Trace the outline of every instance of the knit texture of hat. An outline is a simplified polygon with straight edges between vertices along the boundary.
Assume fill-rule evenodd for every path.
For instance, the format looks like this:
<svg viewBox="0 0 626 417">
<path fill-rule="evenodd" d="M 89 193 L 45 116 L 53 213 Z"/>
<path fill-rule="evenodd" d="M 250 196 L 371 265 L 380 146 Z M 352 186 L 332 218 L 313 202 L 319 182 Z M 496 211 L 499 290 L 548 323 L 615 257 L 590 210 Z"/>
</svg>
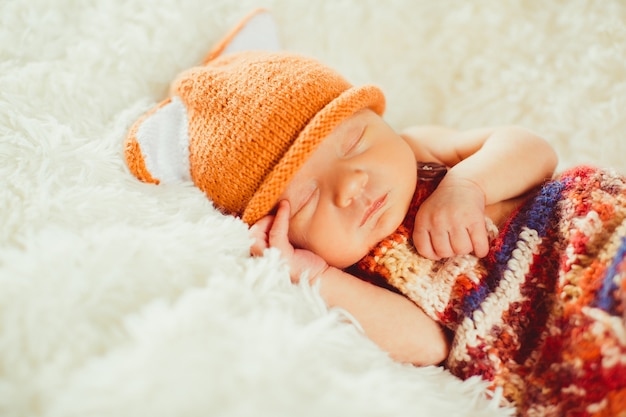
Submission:
<svg viewBox="0 0 626 417">
<path fill-rule="evenodd" d="M 172 84 L 170 97 L 137 121 L 130 130 L 126 143 L 125 155 L 130 171 L 142 181 L 159 183 L 163 180 L 149 167 L 171 149 L 182 167 L 175 166 L 169 170 L 189 171 L 189 178 L 225 213 L 241 217 L 247 224 L 252 224 L 271 211 L 289 181 L 324 139 L 343 121 L 359 110 L 369 108 L 379 114 L 383 113 L 385 105 L 383 93 L 375 86 L 354 87 L 335 71 L 313 59 L 292 53 L 249 51 L 223 55 L 202 66 L 192 68 L 179 75 Z M 182 128 L 184 140 L 179 144 L 172 145 L 163 130 L 144 126 L 146 121 L 157 114 L 166 118 L 168 105 L 181 107 L 183 126 L 171 129 L 175 137 Z"/>
</svg>

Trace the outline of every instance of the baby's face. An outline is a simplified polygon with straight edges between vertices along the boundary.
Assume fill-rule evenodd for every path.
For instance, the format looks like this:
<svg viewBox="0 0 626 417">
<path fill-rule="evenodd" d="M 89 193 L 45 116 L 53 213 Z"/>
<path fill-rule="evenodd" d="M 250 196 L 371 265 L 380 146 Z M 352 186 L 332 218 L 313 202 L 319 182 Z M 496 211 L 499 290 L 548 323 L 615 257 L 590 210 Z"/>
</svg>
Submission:
<svg viewBox="0 0 626 417">
<path fill-rule="evenodd" d="M 415 189 L 417 178 L 415 157 L 409 145 L 372 110 L 362 110 L 339 125 L 322 143 L 296 174 L 279 199 L 287 199 L 291 205 L 289 238 L 294 246 L 310 250 L 318 254 L 332 266 L 344 268 L 353 264 L 367 254 L 372 247 L 394 231 L 401 223 L 407 211 Z"/>
</svg>

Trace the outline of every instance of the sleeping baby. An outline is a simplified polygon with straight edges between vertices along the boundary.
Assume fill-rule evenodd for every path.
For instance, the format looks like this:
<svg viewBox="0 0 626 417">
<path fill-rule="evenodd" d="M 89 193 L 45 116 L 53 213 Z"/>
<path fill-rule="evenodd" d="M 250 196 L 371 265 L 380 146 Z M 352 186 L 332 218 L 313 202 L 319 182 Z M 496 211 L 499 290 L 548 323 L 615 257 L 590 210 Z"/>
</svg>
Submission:
<svg viewBox="0 0 626 417">
<path fill-rule="evenodd" d="M 130 172 L 143 181 L 156 183 L 192 180 L 223 213 L 239 217 L 250 226 L 252 255 L 261 256 L 266 248 L 277 247 L 289 267 L 293 283 L 305 279 L 318 285 L 327 305 L 345 309 L 358 321 L 367 336 L 398 361 L 421 365 L 441 364 L 462 379 L 477 375 L 490 382 L 523 415 L 619 415 L 626 407 L 626 178 L 611 171 L 580 166 L 554 176 L 557 159 L 553 148 L 539 135 L 521 127 L 507 126 L 460 131 L 441 126 L 416 126 L 397 133 L 383 119 L 385 100 L 381 89 L 371 85 L 354 87 L 332 69 L 311 58 L 278 50 L 266 12 L 253 12 L 210 53 L 202 65 L 183 72 L 173 81 L 170 96 L 143 116 L 130 129 L 124 149 Z"/>
</svg>

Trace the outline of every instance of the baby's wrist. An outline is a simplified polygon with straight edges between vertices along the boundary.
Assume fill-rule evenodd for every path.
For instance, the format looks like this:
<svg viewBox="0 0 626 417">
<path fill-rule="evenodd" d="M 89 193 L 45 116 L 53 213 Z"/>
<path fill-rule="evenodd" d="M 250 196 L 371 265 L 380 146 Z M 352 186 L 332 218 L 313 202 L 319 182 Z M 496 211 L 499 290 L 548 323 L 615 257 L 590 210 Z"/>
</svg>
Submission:
<svg viewBox="0 0 626 417">
<path fill-rule="evenodd" d="M 484 205 L 487 201 L 487 196 L 484 187 L 477 181 L 473 179 L 462 175 L 458 175 L 451 170 L 442 180 L 439 186 L 440 187 L 460 188 L 469 190 L 473 190 L 481 199 Z"/>
<path fill-rule="evenodd" d="M 323 262 L 313 262 L 306 266 L 299 268 L 292 269 L 291 273 L 291 277 L 292 283 L 299 283 L 303 279 L 307 281 L 311 284 L 315 283 L 327 273 L 329 268 L 331 268 L 327 263 L 322 261 Z"/>
<path fill-rule="evenodd" d="M 310 285 L 311 284 L 313 284 L 324 277 L 324 276 L 328 275 L 332 267 L 327 264 L 323 266 L 314 273 L 310 273 L 309 278 Z"/>
</svg>

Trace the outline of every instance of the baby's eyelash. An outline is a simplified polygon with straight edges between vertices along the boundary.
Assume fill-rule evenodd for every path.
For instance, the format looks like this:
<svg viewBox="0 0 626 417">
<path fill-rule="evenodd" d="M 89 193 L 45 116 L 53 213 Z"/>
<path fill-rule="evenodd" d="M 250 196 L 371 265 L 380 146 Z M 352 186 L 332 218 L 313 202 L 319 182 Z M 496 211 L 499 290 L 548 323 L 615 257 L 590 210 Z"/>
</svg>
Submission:
<svg viewBox="0 0 626 417">
<path fill-rule="evenodd" d="M 360 141 L 360 138 L 357 138 L 357 140 L 352 141 L 349 145 L 345 151 L 344 149 L 344 155 L 346 155 L 350 154 L 353 149 L 357 146 Z"/>
<path fill-rule="evenodd" d="M 317 186 L 313 185 L 314 186 L 311 186 L 309 190 L 308 189 L 305 195 L 304 193 L 304 198 L 300 200 L 300 201 L 295 212 L 294 211 L 294 215 L 301 211 L 308 203 L 312 198 L 317 190 Z"/>
<path fill-rule="evenodd" d="M 349 145 L 343 150 L 343 154 L 345 155 L 349 155 L 354 149 L 358 147 L 358 146 L 361 142 L 363 138 L 363 133 L 362 131 L 359 135 L 349 141 L 347 145 Z"/>
</svg>

